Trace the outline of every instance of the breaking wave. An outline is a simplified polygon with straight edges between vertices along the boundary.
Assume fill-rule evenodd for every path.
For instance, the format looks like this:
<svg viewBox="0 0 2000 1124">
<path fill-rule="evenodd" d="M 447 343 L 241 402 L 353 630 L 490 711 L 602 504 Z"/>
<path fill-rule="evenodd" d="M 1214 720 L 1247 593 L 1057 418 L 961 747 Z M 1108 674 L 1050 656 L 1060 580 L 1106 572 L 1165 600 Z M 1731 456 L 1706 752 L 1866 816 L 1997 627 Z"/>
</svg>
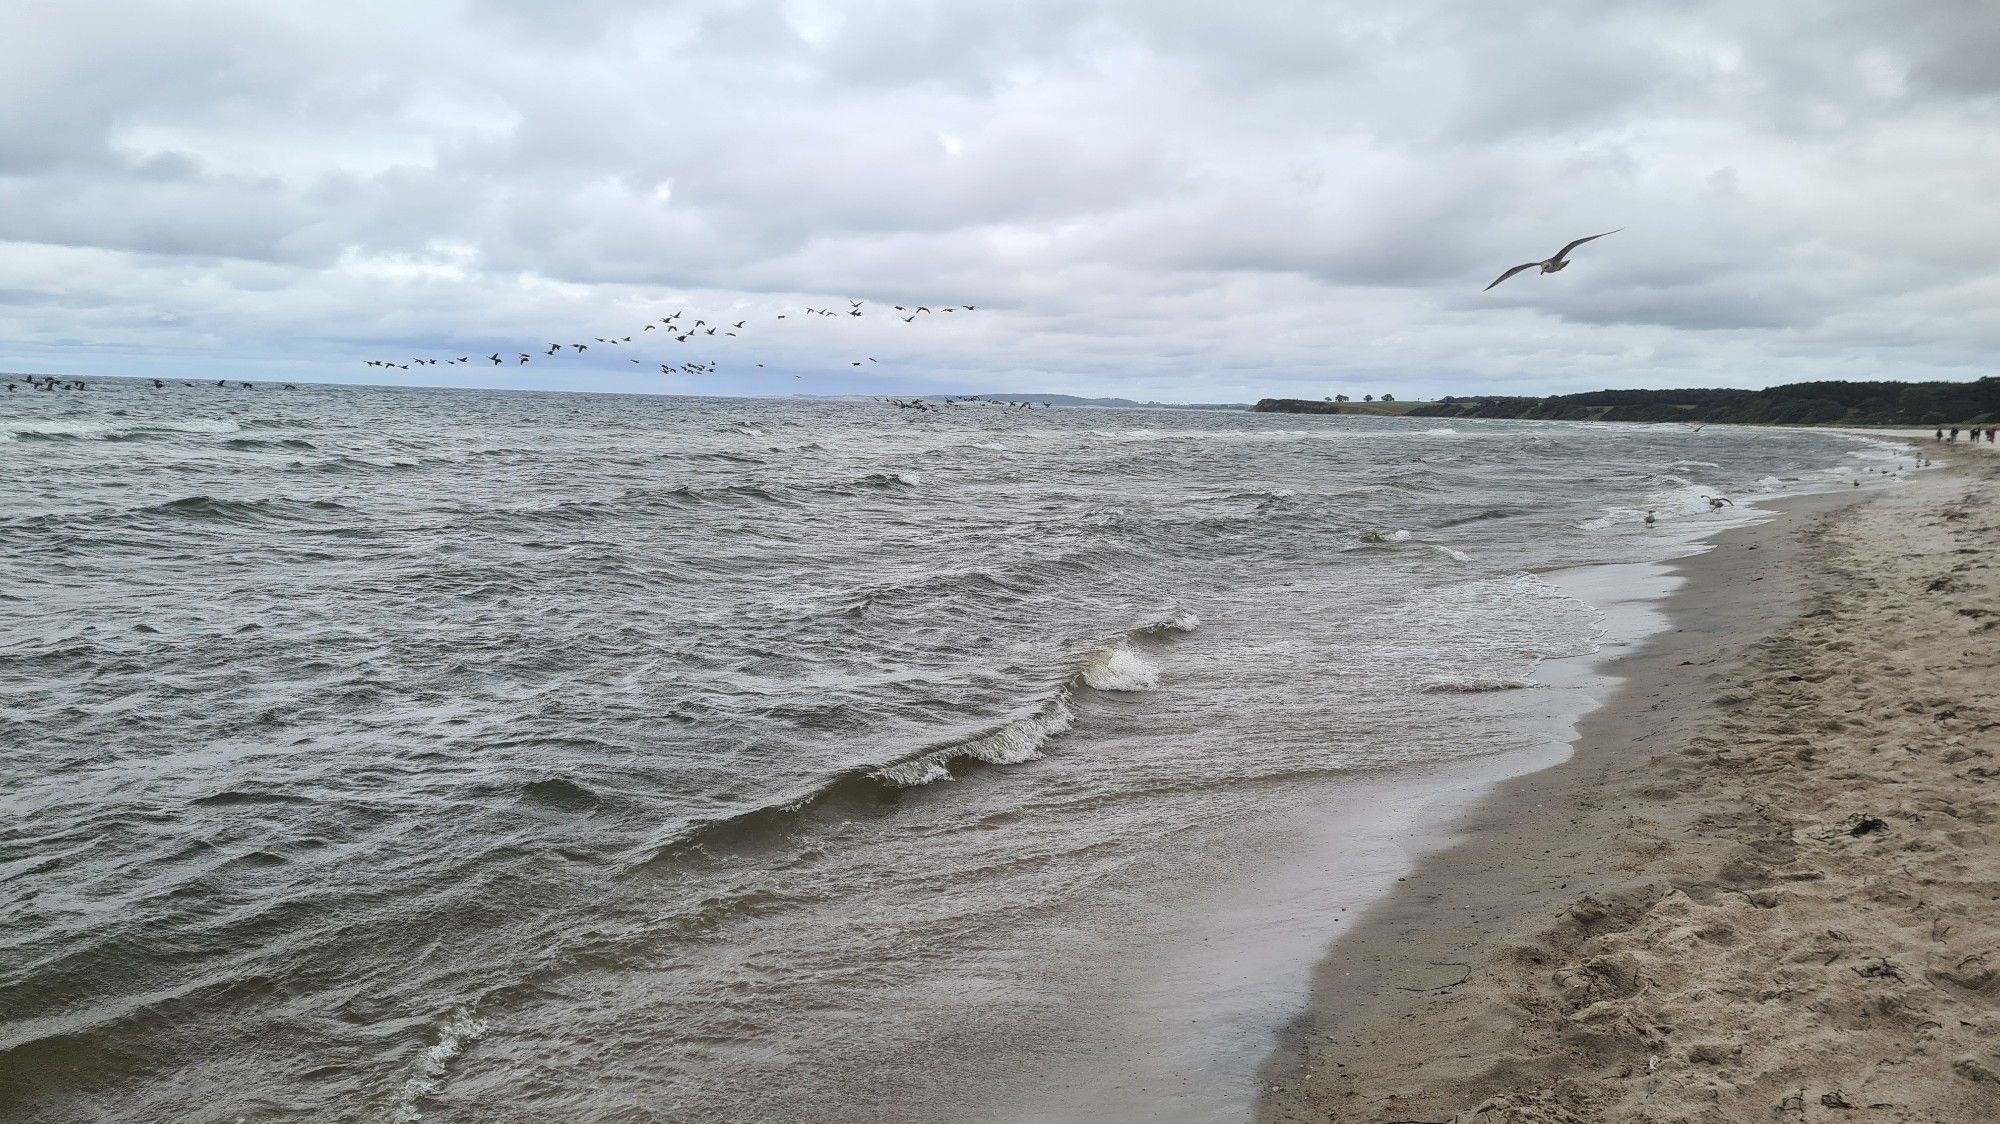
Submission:
<svg viewBox="0 0 2000 1124">
<path fill-rule="evenodd" d="M 1428 684 L 1422 688 L 1425 693 L 1438 694 L 1495 692 L 1537 688 L 1539 685 L 1527 679 L 1513 678 L 1470 678 L 1457 680 L 1444 680 Z"/>
<path fill-rule="evenodd" d="M 1134 692 L 1155 690 L 1158 685 L 1161 669 L 1142 655 L 1123 645 L 1118 645 L 1093 655 L 1085 664 L 1079 674 L 1084 684 L 1096 690 Z"/>
<path fill-rule="evenodd" d="M 459 1009 L 448 1015 L 439 1025 L 434 1043 L 423 1050 L 400 1086 L 391 1108 L 390 1119 L 395 1124 L 416 1124 L 422 1117 L 418 1102 L 438 1089 L 449 1063 L 461 1054 L 467 1046 L 484 1036 L 489 1027 L 464 1009 Z"/>
</svg>

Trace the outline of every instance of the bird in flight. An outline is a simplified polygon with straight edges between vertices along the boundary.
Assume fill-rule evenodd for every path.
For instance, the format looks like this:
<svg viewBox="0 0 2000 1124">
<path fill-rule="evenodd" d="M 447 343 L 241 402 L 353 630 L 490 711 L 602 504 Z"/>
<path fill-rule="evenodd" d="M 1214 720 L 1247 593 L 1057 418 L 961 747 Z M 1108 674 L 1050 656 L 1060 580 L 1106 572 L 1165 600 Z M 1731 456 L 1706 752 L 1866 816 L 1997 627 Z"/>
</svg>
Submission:
<svg viewBox="0 0 2000 1124">
<path fill-rule="evenodd" d="M 1538 267 L 1545 274 L 1557 272 L 1565 268 L 1570 263 L 1566 260 L 1568 254 L 1582 244 L 1623 229 L 1619 228 L 1612 231 L 1580 238 L 1563 247 L 1557 254 L 1546 260 L 1526 263 L 1511 267 L 1485 288 L 1488 290 L 1522 271 Z"/>
</svg>

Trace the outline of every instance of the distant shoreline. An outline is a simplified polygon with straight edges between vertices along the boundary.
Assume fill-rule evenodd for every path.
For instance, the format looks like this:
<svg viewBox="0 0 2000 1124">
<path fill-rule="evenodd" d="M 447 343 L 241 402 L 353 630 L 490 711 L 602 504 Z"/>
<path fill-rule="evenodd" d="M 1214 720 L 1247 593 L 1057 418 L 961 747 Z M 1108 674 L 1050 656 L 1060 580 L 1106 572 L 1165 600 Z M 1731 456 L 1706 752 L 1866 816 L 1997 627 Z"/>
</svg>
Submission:
<svg viewBox="0 0 2000 1124">
<path fill-rule="evenodd" d="M 2000 426 L 2000 377 L 1989 377 L 1966 383 L 1933 382 L 1907 383 L 1886 381 L 1797 383 L 1754 390 L 1729 388 L 1645 390 L 1606 390 L 1544 397 L 1491 395 L 1451 396 L 1429 402 L 1400 402 L 1368 396 L 1358 403 L 1339 396 L 1320 399 L 1264 398 L 1251 407 L 1252 412 L 1345 415 L 1385 415 L 1442 418 L 1823 426 Z"/>
</svg>

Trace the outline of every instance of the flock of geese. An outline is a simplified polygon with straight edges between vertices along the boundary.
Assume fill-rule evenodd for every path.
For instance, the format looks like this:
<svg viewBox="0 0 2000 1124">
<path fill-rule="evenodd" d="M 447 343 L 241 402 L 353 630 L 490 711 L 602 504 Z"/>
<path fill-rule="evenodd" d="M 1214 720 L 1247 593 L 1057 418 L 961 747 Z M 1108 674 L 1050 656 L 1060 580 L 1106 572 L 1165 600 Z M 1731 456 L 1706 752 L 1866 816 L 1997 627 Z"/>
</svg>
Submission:
<svg viewBox="0 0 2000 1124">
<path fill-rule="evenodd" d="M 927 412 L 957 407 L 961 402 L 994 407 L 1025 409 L 1049 408 L 1051 404 L 1047 402 L 1018 401 L 1009 399 L 991 399 L 976 395 L 953 395 L 938 399 L 914 398 L 910 399 L 892 398 L 875 398 L 876 401 L 885 403 L 899 409 Z"/>
<path fill-rule="evenodd" d="M 27 375 L 25 379 L 31 389 L 48 392 L 60 390 L 87 390 L 87 384 L 81 379 L 58 380 L 52 376 Z M 151 381 L 154 389 L 166 389 L 170 383 L 154 377 Z M 242 380 L 237 386 L 243 389 L 255 389 L 255 384 Z M 19 386 L 10 380 L 6 385 L 7 392 L 15 392 Z M 215 380 L 214 387 L 228 387 L 228 380 Z M 196 382 L 184 381 L 179 384 L 184 387 L 196 387 Z M 296 390 L 295 384 L 284 383 L 281 389 Z"/>
<path fill-rule="evenodd" d="M 682 310 L 624 333 L 582 341 L 548 343 L 545 349 L 496 351 L 483 356 L 413 357 L 406 362 L 380 359 L 364 360 L 365 365 L 386 369 L 409 370 L 413 367 L 471 365 L 482 359 L 492 366 L 522 366 L 566 356 L 576 358 L 593 349 L 650 349 L 670 342 L 676 345 L 714 345 L 738 335 L 752 323 L 748 317 L 731 322 L 721 315 L 713 323 Z M 722 371 L 723 365 L 710 357 L 700 361 L 663 361 L 656 353 L 642 356 L 627 356 L 628 364 L 658 368 L 660 375 L 709 375 Z M 977 311 L 976 305 L 895 305 L 890 306 L 896 318 L 913 325 L 920 316 L 938 316 Z M 880 313 L 864 312 L 868 301 L 848 300 L 846 309 L 805 307 L 795 315 L 825 318 L 859 318 Z M 851 368 L 880 362 L 873 355 L 850 360 Z M 787 320 L 794 313 L 779 313 L 771 323 Z"/>
<path fill-rule="evenodd" d="M 549 342 L 545 349 L 495 351 L 482 357 L 412 357 L 406 362 L 390 359 L 369 359 L 362 362 L 371 367 L 408 371 L 413 367 L 471 365 L 481 358 L 493 366 L 515 365 L 521 366 L 562 356 L 567 348 L 572 356 L 582 356 L 594 343 L 601 348 L 640 347 L 667 340 L 683 346 L 691 341 L 703 344 L 736 337 L 750 324 L 747 318 L 730 323 L 720 317 L 712 324 L 704 318 L 687 319 L 683 310 L 622 335 L 592 338 L 591 342 Z M 1569 266 L 1568 255 L 1580 245 L 1619 231 L 1615 230 L 1573 240 L 1548 259 L 1513 266 L 1488 285 L 1487 290 L 1526 270 L 1538 268 L 1543 275 L 1558 272 Z M 630 365 L 656 366 L 662 375 L 684 374 L 705 375 L 721 371 L 721 364 L 712 360 L 701 362 L 662 361 L 656 356 L 627 358 Z M 975 305 L 895 305 L 891 307 L 896 318 L 911 325 L 921 316 L 977 311 Z M 866 301 L 849 299 L 847 309 L 806 307 L 799 311 L 802 317 L 837 318 L 863 318 Z M 880 362 L 873 356 L 850 360 L 851 368 Z M 780 313 L 774 320 L 783 322 L 791 313 Z"/>
</svg>

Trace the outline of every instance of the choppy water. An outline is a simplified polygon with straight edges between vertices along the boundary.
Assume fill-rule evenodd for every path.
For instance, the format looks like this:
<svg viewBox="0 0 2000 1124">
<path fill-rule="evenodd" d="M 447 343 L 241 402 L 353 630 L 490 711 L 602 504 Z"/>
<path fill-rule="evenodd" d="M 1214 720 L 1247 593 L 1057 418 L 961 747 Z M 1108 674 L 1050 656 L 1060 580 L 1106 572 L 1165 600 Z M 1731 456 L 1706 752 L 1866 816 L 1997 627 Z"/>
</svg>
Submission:
<svg viewBox="0 0 2000 1124">
<path fill-rule="evenodd" d="M 1172 913 L 1174 887 L 1273 809 L 1306 807 L 1350 779 L 1513 748 L 1537 660 L 1591 649 L 1597 617 L 1535 573 L 1656 550 L 1636 513 L 1656 507 L 1664 523 L 1711 518 L 1701 498 L 1833 483 L 1883 461 L 1861 441 L 1810 433 L 964 406 L 921 414 L 867 402 L 714 400 L 352 388 L 221 390 L 95 380 L 88 391 L 0 398 L 0 1115 L 33 1120 L 829 1120 L 981 1118 L 977 1092 L 1092 1039 L 1087 982 L 1130 921 Z"/>
</svg>

